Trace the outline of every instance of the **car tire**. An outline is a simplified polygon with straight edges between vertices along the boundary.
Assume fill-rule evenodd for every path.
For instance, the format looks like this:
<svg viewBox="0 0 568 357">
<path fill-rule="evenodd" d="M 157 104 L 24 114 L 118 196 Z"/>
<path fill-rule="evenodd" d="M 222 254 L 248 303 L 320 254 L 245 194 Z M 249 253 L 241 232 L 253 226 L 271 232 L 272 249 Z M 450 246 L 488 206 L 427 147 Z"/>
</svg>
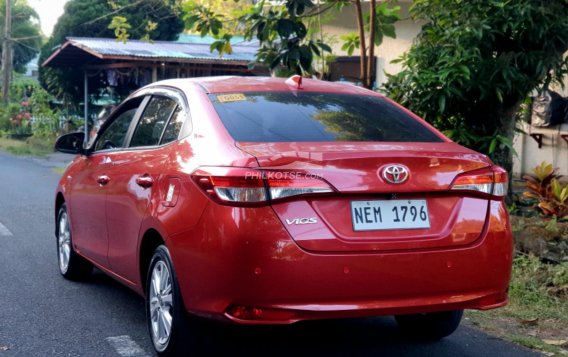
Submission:
<svg viewBox="0 0 568 357">
<path fill-rule="evenodd" d="M 148 328 L 152 342 L 156 352 L 160 356 L 170 356 L 183 355 L 187 347 L 185 344 L 191 335 L 189 332 L 189 320 L 183 304 L 180 291 L 179 286 L 168 249 L 164 245 L 160 245 L 155 251 L 151 260 L 147 274 L 146 285 L 146 311 Z"/>
<path fill-rule="evenodd" d="M 421 340 L 438 340 L 450 335 L 458 328 L 463 314 L 463 310 L 456 310 L 454 311 L 449 311 L 395 316 L 396 321 L 400 328 L 403 334 L 411 338 Z"/>
<path fill-rule="evenodd" d="M 71 226 L 68 213 L 66 208 L 66 204 L 64 202 L 59 210 L 57 218 L 57 226 L 56 237 L 58 261 L 59 269 L 62 276 L 70 280 L 85 280 L 91 275 L 93 267 L 91 263 L 76 253 L 73 247 Z"/>
</svg>

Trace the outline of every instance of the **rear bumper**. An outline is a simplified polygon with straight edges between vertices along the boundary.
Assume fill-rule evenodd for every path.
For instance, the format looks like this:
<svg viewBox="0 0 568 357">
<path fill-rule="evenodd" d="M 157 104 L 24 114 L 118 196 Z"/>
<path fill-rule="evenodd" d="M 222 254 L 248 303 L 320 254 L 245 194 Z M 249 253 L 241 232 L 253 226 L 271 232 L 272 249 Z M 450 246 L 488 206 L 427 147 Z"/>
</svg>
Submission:
<svg viewBox="0 0 568 357">
<path fill-rule="evenodd" d="M 492 201 L 486 231 L 476 242 L 459 248 L 343 254 L 318 254 L 302 250 L 290 237 L 271 209 L 265 207 L 247 209 L 209 205 L 195 229 L 169 238 L 168 243 L 186 307 L 189 312 L 207 317 L 228 319 L 238 323 L 255 324 L 279 324 L 314 319 L 390 315 L 462 309 L 490 309 L 505 305 L 512 264 L 512 237 L 507 213 L 503 203 Z"/>
</svg>

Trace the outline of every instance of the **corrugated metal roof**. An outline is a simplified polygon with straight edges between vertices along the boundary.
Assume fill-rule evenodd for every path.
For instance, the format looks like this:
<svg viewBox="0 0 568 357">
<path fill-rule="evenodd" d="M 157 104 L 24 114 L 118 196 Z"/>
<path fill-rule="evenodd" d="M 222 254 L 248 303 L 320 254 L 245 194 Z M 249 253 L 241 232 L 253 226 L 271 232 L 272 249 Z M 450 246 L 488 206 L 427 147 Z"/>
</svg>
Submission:
<svg viewBox="0 0 568 357">
<path fill-rule="evenodd" d="M 258 43 L 252 42 L 243 42 L 232 45 L 233 50 L 233 54 L 224 54 L 221 58 L 218 52 L 211 52 L 209 44 L 197 43 L 187 43 L 160 41 L 148 42 L 137 40 L 129 40 L 125 43 L 115 39 L 101 38 L 90 38 L 68 37 L 67 40 L 73 45 L 83 49 L 101 55 L 101 57 L 114 56 L 127 56 L 145 58 L 156 58 L 189 59 L 235 61 L 253 61 L 258 47 Z"/>
<path fill-rule="evenodd" d="M 196 34 L 187 34 L 183 33 L 178 35 L 178 39 L 174 42 L 187 43 L 192 43 L 199 44 L 197 43 L 210 44 L 217 40 L 213 36 L 207 35 L 203 36 Z M 243 36 L 233 36 L 230 43 L 234 44 L 245 41 Z"/>
</svg>

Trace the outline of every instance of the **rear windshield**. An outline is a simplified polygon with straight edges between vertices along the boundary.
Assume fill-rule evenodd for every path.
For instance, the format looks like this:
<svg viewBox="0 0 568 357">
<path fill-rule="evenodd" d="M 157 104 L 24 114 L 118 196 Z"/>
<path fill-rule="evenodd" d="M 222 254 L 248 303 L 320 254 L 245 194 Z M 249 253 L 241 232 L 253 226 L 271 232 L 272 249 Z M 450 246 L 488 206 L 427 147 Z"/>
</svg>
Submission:
<svg viewBox="0 0 568 357">
<path fill-rule="evenodd" d="M 371 96 L 328 93 L 256 92 L 213 94 L 209 96 L 224 125 L 235 140 L 243 142 L 322 142 L 345 141 L 405 142 L 442 142 L 440 138 L 412 117 L 383 98 Z"/>
</svg>

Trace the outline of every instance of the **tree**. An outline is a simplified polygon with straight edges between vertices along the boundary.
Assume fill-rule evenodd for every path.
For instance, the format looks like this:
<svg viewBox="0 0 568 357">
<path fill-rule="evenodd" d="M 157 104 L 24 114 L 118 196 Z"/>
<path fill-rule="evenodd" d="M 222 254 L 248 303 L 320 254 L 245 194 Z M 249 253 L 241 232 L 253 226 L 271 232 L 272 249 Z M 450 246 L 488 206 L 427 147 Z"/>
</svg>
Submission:
<svg viewBox="0 0 568 357">
<path fill-rule="evenodd" d="M 377 4 L 376 0 L 370 0 L 369 5 L 369 13 L 364 17 L 361 0 L 353 0 L 356 11 L 356 15 L 358 28 L 358 32 L 342 36 L 341 38 L 344 42 L 342 50 L 346 51 L 350 57 L 356 48 L 360 50 L 360 78 L 364 87 L 371 88 L 375 82 L 374 59 L 375 47 L 381 45 L 385 36 L 395 38 L 396 36 L 394 24 L 399 20 L 398 12 L 400 11 L 400 7 L 396 6 L 390 9 L 388 2 Z M 366 32 L 368 32 L 368 38 L 366 38 Z"/>
<path fill-rule="evenodd" d="M 305 22 L 332 9 L 340 10 L 351 3 L 356 7 L 359 32 L 342 38 L 346 42 L 343 48 L 351 55 L 357 47 L 361 54 L 361 71 L 360 75 L 363 85 L 369 88 L 372 87 L 375 77 L 372 64 L 375 46 L 381 45 L 384 36 L 395 37 L 394 24 L 398 19 L 398 7 L 390 8 L 387 3 L 377 4 L 377 0 L 371 0 L 369 13 L 365 16 L 362 9 L 361 0 L 333 0 L 322 3 L 309 0 L 287 0 L 277 4 L 260 1 L 236 19 L 229 19 L 226 15 L 216 13 L 211 6 L 207 6 L 191 1 L 186 1 L 184 6 L 186 27 L 203 35 L 212 34 L 219 39 L 211 45 L 212 50 L 217 50 L 221 54 L 231 52 L 230 39 L 236 31 L 243 30 L 246 39 L 256 39 L 260 41 L 260 48 L 257 54 L 257 61 L 266 64 L 272 69 L 283 66 L 296 73 L 309 74 L 313 72 L 312 63 L 315 56 L 321 56 L 323 52 L 331 52 L 331 48 L 321 40 L 310 36 Z M 365 35 L 368 31 L 368 43 Z"/>
<path fill-rule="evenodd" d="M 12 31 L 13 53 L 13 66 L 15 71 L 22 73 L 26 70 L 26 64 L 30 62 L 39 52 L 42 43 L 41 32 L 39 25 L 39 18 L 35 10 L 30 7 L 25 0 L 17 0 L 12 6 Z M 3 31 L 5 22 L 6 4 L 3 0 L 0 4 L 0 27 Z"/>
<path fill-rule="evenodd" d="M 137 38 L 146 38 L 150 40 L 175 40 L 183 29 L 183 23 L 180 17 L 178 1 L 174 0 L 139 0 L 135 1 L 123 0 L 70 0 L 65 6 L 65 11 L 56 24 L 52 35 L 49 40 L 55 45 L 61 44 L 69 36 L 86 37 L 113 37 L 114 33 L 113 29 L 109 29 L 109 19 L 116 15 L 125 18 L 132 26 L 128 33 Z"/>
<path fill-rule="evenodd" d="M 120 26 L 109 28 L 110 19 L 114 17 L 122 18 L 126 22 L 130 24 L 129 34 L 138 38 L 144 38 L 149 41 L 156 40 L 175 40 L 182 31 L 184 26 L 179 14 L 178 2 L 174 0 L 140 0 L 136 1 L 118 0 L 111 1 L 103 0 L 70 0 L 65 6 L 65 11 L 56 24 L 52 35 L 42 48 L 40 62 L 42 62 L 50 56 L 58 46 L 64 42 L 66 37 L 104 37 L 111 38 L 117 36 L 117 30 L 120 31 Z M 51 68 L 40 68 L 40 83 L 53 94 L 60 98 L 65 97 L 70 101 L 79 102 L 83 93 L 83 74 L 81 69 L 75 68 L 62 70 Z M 100 81 L 92 79 L 89 83 L 89 92 L 94 93 L 105 84 Z"/>
<path fill-rule="evenodd" d="M 205 6 L 214 13 L 221 15 L 226 19 L 237 19 L 249 11 L 259 1 L 255 0 L 184 0 L 180 3 L 185 13 L 193 6 L 198 5 Z M 237 23 L 227 24 L 228 29 L 232 27 L 235 32 L 242 34 L 242 29 L 233 27 Z"/>
<path fill-rule="evenodd" d="M 512 139 L 514 135 L 516 114 L 521 104 L 532 90 L 539 88 L 549 79 L 560 79 L 566 72 L 567 64 L 563 57 L 568 48 L 568 3 L 564 0 L 495 0 L 473 1 L 443 0 L 415 0 L 410 13 L 416 19 L 426 22 L 411 49 L 399 60 L 404 67 L 400 73 L 390 76 L 385 88 L 389 96 L 413 110 L 460 143 L 490 155 L 494 161 L 510 171 L 512 167 Z"/>
<path fill-rule="evenodd" d="M 39 43 L 41 40 L 39 34 L 40 32 L 37 23 L 37 15 L 27 4 L 25 0 L 13 4 L 13 0 L 6 0 L 2 5 L 2 26 L 3 30 L 2 51 L 2 99 L 4 104 L 8 104 L 12 71 L 15 69 L 21 72 L 25 71 L 25 64 L 29 62 L 35 55 L 38 51 Z"/>
<path fill-rule="evenodd" d="M 184 18 L 187 29 L 194 30 L 203 36 L 210 34 L 218 39 L 211 46 L 211 50 L 217 50 L 221 55 L 232 52 L 230 41 L 235 33 L 243 32 L 246 40 L 257 39 L 260 43 L 260 48 L 257 53 L 257 61 L 268 66 L 273 70 L 280 66 L 284 66 L 294 73 L 304 74 L 313 72 L 312 63 L 314 55 L 320 55 L 322 51 L 331 52 L 330 47 L 319 40 L 308 37 L 307 29 L 303 20 L 308 17 L 313 16 L 312 10 L 317 11 L 311 0 L 288 0 L 282 5 L 269 4 L 262 0 L 242 13 L 238 18 L 229 18 L 225 15 L 213 11 L 210 7 L 191 1 L 187 1 L 184 6 L 185 14 Z"/>
</svg>

